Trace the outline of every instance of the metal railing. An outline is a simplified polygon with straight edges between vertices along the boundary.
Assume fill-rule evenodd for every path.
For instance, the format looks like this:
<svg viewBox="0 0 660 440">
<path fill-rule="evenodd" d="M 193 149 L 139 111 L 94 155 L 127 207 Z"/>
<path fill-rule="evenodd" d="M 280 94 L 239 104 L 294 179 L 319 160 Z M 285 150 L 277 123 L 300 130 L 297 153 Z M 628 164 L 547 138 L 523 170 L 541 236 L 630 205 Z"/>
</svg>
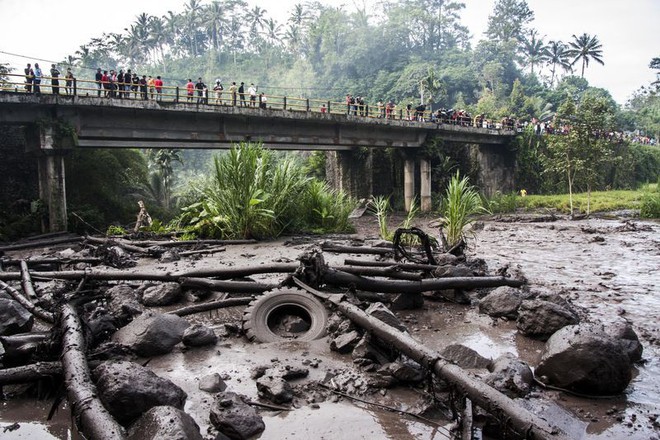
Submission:
<svg viewBox="0 0 660 440">
<path fill-rule="evenodd" d="M 140 82 L 116 82 L 60 77 L 42 76 L 37 84 L 34 79 L 28 79 L 24 74 L 5 74 L 8 80 L 0 81 L 0 92 L 18 93 L 51 94 L 65 96 L 74 96 L 97 97 L 101 99 L 119 99 L 144 100 L 214 106 L 232 106 L 259 109 L 274 109 L 335 115 L 344 115 L 349 117 L 376 118 L 415 122 L 424 122 L 482 128 L 512 130 L 517 128 L 513 122 L 503 120 L 498 122 L 479 116 L 475 118 L 455 112 L 450 114 L 443 110 L 424 110 L 410 109 L 389 103 L 379 103 L 375 105 L 325 100 L 321 99 L 259 94 L 255 96 L 246 93 L 242 95 L 237 92 L 233 94 L 226 88 L 218 94 L 212 89 L 193 89 L 191 95 L 189 87 L 164 85 L 160 88 L 148 83 L 144 76 Z"/>
</svg>

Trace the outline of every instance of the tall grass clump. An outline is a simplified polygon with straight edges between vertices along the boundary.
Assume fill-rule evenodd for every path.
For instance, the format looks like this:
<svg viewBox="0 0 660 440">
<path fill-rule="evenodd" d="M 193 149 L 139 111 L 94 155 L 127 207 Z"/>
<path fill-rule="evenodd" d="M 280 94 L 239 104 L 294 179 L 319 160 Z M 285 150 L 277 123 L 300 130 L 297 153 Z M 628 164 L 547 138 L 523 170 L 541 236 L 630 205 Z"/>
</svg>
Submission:
<svg viewBox="0 0 660 440">
<path fill-rule="evenodd" d="M 515 212 L 518 207 L 518 195 L 514 192 L 508 194 L 504 194 L 497 192 L 494 196 L 487 200 L 483 203 L 488 207 L 488 211 L 494 214 L 512 213 Z"/>
<path fill-rule="evenodd" d="M 351 230 L 348 217 L 354 206 L 353 201 L 342 192 L 332 191 L 327 185 L 306 176 L 302 165 L 291 156 L 279 157 L 259 144 L 241 143 L 222 156 L 215 156 L 212 177 L 195 189 L 197 199 L 182 210 L 177 226 L 187 231 L 192 235 L 227 238 L 269 238 L 278 236 L 284 232 L 313 230 L 318 232 Z"/>
<path fill-rule="evenodd" d="M 377 218 L 379 229 L 379 235 L 381 239 L 389 241 L 393 240 L 395 232 L 390 230 L 388 226 L 388 218 L 392 210 L 390 204 L 389 197 L 381 196 L 376 196 L 369 201 L 368 208 L 371 213 Z M 410 209 L 407 213 L 406 217 L 398 227 L 399 228 L 410 228 L 414 219 L 419 211 L 418 203 L 416 198 L 414 198 L 411 203 Z"/>
<path fill-rule="evenodd" d="M 644 185 L 640 206 L 640 217 L 645 218 L 660 218 L 660 184 L 656 184 L 654 189 L 652 185 Z"/>
<path fill-rule="evenodd" d="M 312 232 L 318 233 L 337 232 L 349 232 L 353 231 L 353 227 L 349 221 L 349 216 L 358 203 L 342 190 L 334 190 L 325 182 L 314 179 L 308 182 L 302 196 L 300 211 L 303 223 L 300 229 L 308 229 Z"/>
<path fill-rule="evenodd" d="M 474 215 L 481 212 L 488 212 L 483 206 L 481 198 L 475 188 L 469 184 L 469 180 L 467 177 L 461 178 L 458 171 L 451 179 L 447 188 L 444 200 L 442 214 L 443 227 L 446 237 L 447 245 L 449 249 L 456 247 L 461 241 L 465 242 L 464 230 L 474 219 Z"/>
</svg>

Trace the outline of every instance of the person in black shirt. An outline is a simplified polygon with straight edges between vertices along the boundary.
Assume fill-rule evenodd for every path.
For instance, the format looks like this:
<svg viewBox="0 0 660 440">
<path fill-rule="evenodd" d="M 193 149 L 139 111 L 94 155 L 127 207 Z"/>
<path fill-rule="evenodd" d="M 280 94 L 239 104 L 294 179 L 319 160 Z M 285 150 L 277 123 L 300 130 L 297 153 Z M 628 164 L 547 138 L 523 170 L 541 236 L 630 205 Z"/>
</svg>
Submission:
<svg viewBox="0 0 660 440">
<path fill-rule="evenodd" d="M 101 68 L 98 68 L 95 77 L 96 82 L 98 91 L 97 92 L 97 96 L 100 97 L 101 95 L 101 91 L 103 87 L 102 82 L 103 72 L 102 74 Z"/>
<path fill-rule="evenodd" d="M 241 82 L 240 86 L 238 89 L 238 91 L 240 99 L 240 106 L 247 106 L 247 103 L 245 95 L 244 82 Z"/>
<path fill-rule="evenodd" d="M 198 98 L 197 101 L 198 104 L 202 104 L 205 103 L 205 99 L 204 95 L 206 90 L 206 86 L 203 82 L 201 77 L 199 77 L 197 82 L 195 86 L 197 93 Z"/>
<path fill-rule="evenodd" d="M 51 78 L 52 93 L 58 95 L 59 93 L 59 78 L 60 72 L 57 68 L 55 64 L 52 64 L 50 72 Z"/>
</svg>

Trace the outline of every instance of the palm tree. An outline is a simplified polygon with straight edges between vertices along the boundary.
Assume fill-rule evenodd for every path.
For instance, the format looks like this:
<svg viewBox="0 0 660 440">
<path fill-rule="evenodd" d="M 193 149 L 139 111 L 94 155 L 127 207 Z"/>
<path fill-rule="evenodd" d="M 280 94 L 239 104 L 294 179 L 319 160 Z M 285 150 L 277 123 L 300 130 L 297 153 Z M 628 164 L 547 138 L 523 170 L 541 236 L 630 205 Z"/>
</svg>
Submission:
<svg viewBox="0 0 660 440">
<path fill-rule="evenodd" d="M 275 21 L 271 18 L 265 22 L 265 28 L 266 32 L 265 36 L 267 43 L 274 47 L 279 45 L 282 40 L 281 32 L 282 26 Z"/>
<path fill-rule="evenodd" d="M 300 3 L 294 5 L 294 8 L 288 20 L 292 24 L 296 26 L 302 27 L 311 19 L 311 15 L 304 5 Z"/>
<path fill-rule="evenodd" d="M 211 40 L 213 49 L 218 50 L 223 42 L 223 31 L 227 21 L 225 17 L 225 12 L 218 1 L 213 1 L 206 9 L 204 16 L 204 24 Z"/>
<path fill-rule="evenodd" d="M 174 171 L 173 166 L 174 162 L 183 163 L 181 159 L 181 150 L 175 149 L 154 149 L 148 151 L 147 155 L 150 166 L 162 181 L 162 198 L 163 206 L 167 209 L 169 209 L 171 197 L 171 190 L 174 177 Z"/>
<path fill-rule="evenodd" d="M 190 52 L 192 56 L 197 56 L 198 41 L 197 40 L 197 30 L 199 14 L 201 12 L 202 8 L 200 0 L 190 0 L 185 6 L 185 15 L 184 19 L 187 33 Z"/>
<path fill-rule="evenodd" d="M 569 55 L 574 58 L 571 64 L 573 65 L 581 59 L 582 63 L 581 77 L 584 77 L 584 73 L 585 67 L 588 67 L 590 59 L 591 59 L 602 65 L 604 65 L 602 58 L 602 46 L 596 35 L 592 36 L 585 33 L 580 36 L 572 35 L 574 41 L 568 42 L 571 48 L 569 51 Z"/>
<path fill-rule="evenodd" d="M 572 71 L 572 66 L 570 60 L 570 55 L 568 47 L 564 43 L 559 40 L 551 40 L 546 48 L 546 61 L 548 65 L 552 66 L 551 71 L 551 87 L 554 83 L 557 65 L 565 71 Z"/>
<path fill-rule="evenodd" d="M 266 22 L 265 18 L 266 10 L 259 7 L 260 6 L 255 6 L 247 13 L 246 17 L 245 17 L 250 26 L 250 30 L 249 35 L 252 42 L 256 42 L 260 30 L 263 30 L 264 26 Z"/>
<path fill-rule="evenodd" d="M 534 75 L 534 66 L 547 60 L 547 47 L 543 41 L 543 39 L 537 37 L 538 34 L 536 30 L 531 30 L 529 33 L 529 38 L 522 38 L 522 48 L 525 60 L 529 65 L 531 74 Z"/>
</svg>

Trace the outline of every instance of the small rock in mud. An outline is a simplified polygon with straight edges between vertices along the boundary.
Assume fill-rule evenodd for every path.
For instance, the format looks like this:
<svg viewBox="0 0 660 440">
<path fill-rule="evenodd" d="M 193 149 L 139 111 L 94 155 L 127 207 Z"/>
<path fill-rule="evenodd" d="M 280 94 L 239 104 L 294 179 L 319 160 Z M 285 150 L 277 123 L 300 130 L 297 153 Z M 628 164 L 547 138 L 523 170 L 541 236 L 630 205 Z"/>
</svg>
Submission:
<svg viewBox="0 0 660 440">
<path fill-rule="evenodd" d="M 370 315 L 391 326 L 402 332 L 406 332 L 407 331 L 406 327 L 402 324 L 394 313 L 383 304 L 379 302 L 373 303 L 367 308 L 365 312 Z"/>
<path fill-rule="evenodd" d="M 485 297 L 479 301 L 479 309 L 480 313 L 485 313 L 492 317 L 504 317 L 514 319 L 518 316 L 518 309 L 522 303 L 522 295 L 519 289 L 507 286 L 503 286 L 494 290 Z"/>
<path fill-rule="evenodd" d="M 434 276 L 439 278 L 448 277 L 470 277 L 474 276 L 472 269 L 462 264 L 457 265 L 446 265 L 438 267 L 433 273 Z"/>
<path fill-rule="evenodd" d="M 167 283 L 163 283 L 156 285 L 147 287 L 142 294 L 142 303 L 146 306 L 152 307 L 157 306 L 165 306 L 173 304 L 179 301 L 182 296 L 182 291 L 180 283 L 170 282 Z"/>
<path fill-rule="evenodd" d="M 492 362 L 491 360 L 482 356 L 474 350 L 461 344 L 454 344 L 446 346 L 441 352 L 441 355 L 446 359 L 452 361 L 462 368 L 469 369 L 487 369 L 491 366 Z"/>
<path fill-rule="evenodd" d="M 230 392 L 224 392 L 216 395 L 215 399 L 211 408 L 210 415 L 211 423 L 223 434 L 232 439 L 236 439 L 245 440 L 257 435 L 265 430 L 265 425 L 263 419 L 254 408 L 245 403 L 243 399 L 247 400 L 247 397 Z"/>
<path fill-rule="evenodd" d="M 16 301 L 12 299 L 0 298 L 0 335 L 11 335 L 30 332 L 34 323 L 34 318 L 32 314 L 26 310 Z"/>
<path fill-rule="evenodd" d="M 200 346 L 213 345 L 217 342 L 218 338 L 212 329 L 202 324 L 195 324 L 185 329 L 182 338 L 182 342 L 189 347 L 196 347 Z"/>
<path fill-rule="evenodd" d="M 118 325 L 122 326 L 129 322 L 135 317 L 143 313 L 145 309 L 143 305 L 139 301 L 137 291 L 126 284 L 120 284 L 110 288 L 105 292 L 109 299 L 106 306 L 111 315 L 114 317 Z"/>
<path fill-rule="evenodd" d="M 377 372 L 383 375 L 387 375 L 388 374 L 395 378 L 399 381 L 405 383 L 418 383 L 425 379 L 424 372 L 420 365 L 413 361 L 408 359 L 404 360 L 405 361 L 393 362 L 385 365 Z"/>
<path fill-rule="evenodd" d="M 336 337 L 330 342 L 330 346 L 331 350 L 336 351 L 343 354 L 351 352 L 355 347 L 361 338 L 360 334 L 354 330 L 347 333 L 343 333 Z"/>
<path fill-rule="evenodd" d="M 164 439 L 183 440 L 203 440 L 199 427 L 192 417 L 183 411 L 171 406 L 158 406 L 152 408 L 145 413 L 130 427 L 129 431 L 128 440 L 160 440 Z"/>
<path fill-rule="evenodd" d="M 185 330 L 190 324 L 184 319 L 178 316 L 170 314 L 143 314 L 132 322 L 118 331 L 114 334 L 112 340 L 129 347 L 138 355 L 145 357 L 169 353 L 175 345 L 181 342 Z"/>
<path fill-rule="evenodd" d="M 507 352 L 493 361 L 491 373 L 486 379 L 487 383 L 510 397 L 523 397 L 528 394 L 534 381 L 533 374 L 529 366 L 525 363 L 516 358 L 516 356 Z"/>
<path fill-rule="evenodd" d="M 546 340 L 554 333 L 565 326 L 577 324 L 579 320 L 577 313 L 567 304 L 561 304 L 556 301 L 551 301 L 543 299 L 524 300 L 518 310 L 517 328 L 522 334 L 543 340 Z"/>
<path fill-rule="evenodd" d="M 268 370 L 264 375 L 257 379 L 256 384 L 260 396 L 277 404 L 284 403 L 290 403 L 293 399 L 293 389 L 291 386 L 283 377 L 269 374 L 270 370 Z"/>
<path fill-rule="evenodd" d="M 214 373 L 200 378 L 199 385 L 199 389 L 203 391 L 211 393 L 215 393 L 223 391 L 227 388 L 227 385 L 222 378 L 219 373 Z"/>
</svg>

